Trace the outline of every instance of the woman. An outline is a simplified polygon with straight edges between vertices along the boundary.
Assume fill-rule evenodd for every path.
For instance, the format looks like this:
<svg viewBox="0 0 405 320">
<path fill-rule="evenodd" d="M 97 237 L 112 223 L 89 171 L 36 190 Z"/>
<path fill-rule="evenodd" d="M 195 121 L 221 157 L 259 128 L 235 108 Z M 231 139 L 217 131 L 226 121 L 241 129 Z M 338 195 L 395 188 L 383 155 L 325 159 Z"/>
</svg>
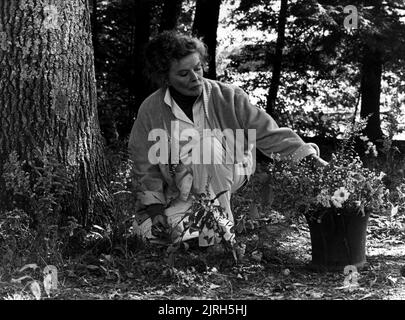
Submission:
<svg viewBox="0 0 405 320">
<path fill-rule="evenodd" d="M 225 237 L 229 235 L 229 228 L 234 223 L 230 205 L 231 194 L 240 188 L 254 171 L 254 152 L 256 147 L 268 157 L 277 154 L 283 159 L 297 162 L 310 155 L 320 165 L 327 164 L 319 156 L 318 148 L 314 145 L 304 143 L 300 137 L 289 128 L 280 128 L 267 113 L 251 104 L 246 93 L 237 86 L 203 78 L 203 69 L 206 63 L 207 51 L 206 46 L 198 39 L 173 32 L 163 32 L 150 41 L 145 51 L 148 71 L 151 78 L 161 87 L 142 103 L 131 132 L 129 143 L 129 152 L 134 165 L 134 173 L 139 179 L 140 192 L 138 194 L 139 208 L 134 226 L 135 232 L 145 238 L 154 238 L 152 231 L 155 226 L 167 223 L 172 230 L 172 241 L 180 241 L 183 229 L 182 220 L 192 205 L 192 194 L 199 194 L 207 191 L 212 197 L 226 190 L 216 201 L 225 211 L 227 218 L 221 221 L 226 227 Z M 206 236 L 196 233 L 184 235 L 183 240 L 199 236 L 199 246 L 207 246 Z"/>
</svg>

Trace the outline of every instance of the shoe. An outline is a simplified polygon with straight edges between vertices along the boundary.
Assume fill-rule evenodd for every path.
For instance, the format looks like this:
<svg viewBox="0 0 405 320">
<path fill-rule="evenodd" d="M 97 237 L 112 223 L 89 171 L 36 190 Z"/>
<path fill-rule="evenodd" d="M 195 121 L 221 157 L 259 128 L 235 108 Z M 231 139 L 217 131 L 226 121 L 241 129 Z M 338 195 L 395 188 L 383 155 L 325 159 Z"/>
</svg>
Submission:
<svg viewBox="0 0 405 320">
<path fill-rule="evenodd" d="M 151 218 L 144 215 L 136 215 L 136 216 L 133 222 L 132 229 L 133 234 L 141 238 L 142 239 L 156 239 L 156 237 L 152 235 L 152 222 Z"/>
</svg>

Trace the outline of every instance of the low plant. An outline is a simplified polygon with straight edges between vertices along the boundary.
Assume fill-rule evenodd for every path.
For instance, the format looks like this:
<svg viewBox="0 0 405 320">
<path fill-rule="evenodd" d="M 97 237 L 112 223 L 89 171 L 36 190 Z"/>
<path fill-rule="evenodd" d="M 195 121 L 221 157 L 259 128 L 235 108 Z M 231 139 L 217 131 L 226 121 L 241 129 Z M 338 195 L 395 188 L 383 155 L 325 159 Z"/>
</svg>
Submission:
<svg viewBox="0 0 405 320">
<path fill-rule="evenodd" d="M 62 231 L 59 227 L 64 216 L 63 205 L 72 187 L 68 170 L 53 158 L 37 152 L 31 161 L 23 161 L 18 157 L 16 152 L 12 152 L 4 163 L 0 180 L 2 191 L 0 195 L 0 251 L 2 255 L 2 268 L 8 268 L 12 269 L 12 265 L 20 265 L 26 263 L 26 259 L 35 259 L 39 257 L 43 259 L 60 259 L 63 244 Z"/>
<path fill-rule="evenodd" d="M 168 233 L 170 239 L 175 239 L 174 243 L 169 246 L 167 252 L 169 256 L 168 260 L 169 264 L 173 264 L 173 255 L 183 244 L 187 249 L 188 245 L 183 239 L 186 233 L 198 232 L 203 241 L 209 246 L 216 245 L 222 245 L 225 250 L 232 253 L 236 262 L 238 260 L 234 245 L 236 244 L 235 235 L 234 224 L 228 219 L 223 207 L 216 202 L 218 198 L 227 191 L 222 191 L 213 197 L 207 189 L 206 193 L 192 195 L 192 206 L 178 223 L 178 224 L 163 231 L 167 235 Z"/>
</svg>

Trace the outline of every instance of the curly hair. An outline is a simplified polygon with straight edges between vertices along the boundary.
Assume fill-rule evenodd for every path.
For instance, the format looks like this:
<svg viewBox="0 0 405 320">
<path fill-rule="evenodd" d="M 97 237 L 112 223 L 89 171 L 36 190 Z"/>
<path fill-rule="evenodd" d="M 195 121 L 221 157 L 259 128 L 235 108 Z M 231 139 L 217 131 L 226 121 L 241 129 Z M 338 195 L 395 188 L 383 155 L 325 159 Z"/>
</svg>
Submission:
<svg viewBox="0 0 405 320">
<path fill-rule="evenodd" d="M 200 39 L 173 31 L 164 31 L 149 41 L 145 48 L 144 53 L 145 63 L 146 61 L 145 70 L 146 74 L 150 79 L 151 81 L 160 86 L 164 85 L 166 79 L 167 79 L 172 61 L 177 61 L 190 54 L 197 52 L 200 54 L 200 58 L 203 65 L 205 68 L 208 58 L 207 47 Z"/>
</svg>

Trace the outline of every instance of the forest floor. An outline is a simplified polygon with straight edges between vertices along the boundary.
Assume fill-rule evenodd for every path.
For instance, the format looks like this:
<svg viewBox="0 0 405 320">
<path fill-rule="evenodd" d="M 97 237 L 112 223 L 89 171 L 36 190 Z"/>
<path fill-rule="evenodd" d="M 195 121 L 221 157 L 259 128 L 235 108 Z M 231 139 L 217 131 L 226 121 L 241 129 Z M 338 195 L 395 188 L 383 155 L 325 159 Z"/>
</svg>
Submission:
<svg viewBox="0 0 405 320">
<path fill-rule="evenodd" d="M 246 245 L 246 251 L 242 259 L 236 263 L 231 252 L 204 250 L 196 246 L 180 250 L 169 258 L 167 252 L 167 247 L 141 243 L 131 237 L 117 244 L 109 243 L 108 248 L 93 247 L 83 254 L 55 263 L 58 273 L 58 286 L 47 295 L 44 291 L 42 271 L 35 266 L 31 271 L 29 266 L 7 275 L 0 274 L 0 300 L 31 300 L 35 299 L 31 285 L 35 279 L 42 292 L 36 296 L 44 300 L 160 300 L 167 301 L 190 300 L 346 300 L 405 300 L 405 217 L 390 218 L 384 215 L 369 218 L 366 248 L 367 264 L 350 283 L 343 270 L 336 272 L 321 272 L 310 269 L 311 255 L 310 234 L 306 223 L 284 224 L 276 211 L 274 218 L 272 211 L 261 208 L 259 216 L 263 216 L 269 219 L 263 223 L 250 224 L 250 228 L 237 231 L 236 241 Z M 251 217 L 250 207 L 262 198 L 262 186 L 254 180 L 259 178 L 259 173 L 246 188 L 233 196 L 233 211 L 237 216 L 247 218 L 247 223 Z M 402 169 L 405 161 L 398 163 Z"/>
<path fill-rule="evenodd" d="M 405 240 L 404 231 L 393 236 L 381 226 L 388 221 L 370 219 L 367 240 L 367 266 L 358 273 L 357 284 L 345 287 L 344 281 L 347 276 L 342 272 L 315 272 L 308 267 L 311 257 L 309 232 L 306 226 L 294 226 L 278 233 L 277 241 L 271 236 L 266 239 L 267 232 L 256 230 L 238 236 L 247 245 L 245 259 L 236 264 L 231 253 L 204 251 L 197 248 L 179 251 L 169 266 L 165 249 L 154 246 L 143 246 L 138 244 L 138 249 L 125 252 L 122 248 L 109 255 L 101 254 L 98 258 L 91 256 L 69 261 L 59 272 L 59 286 L 57 290 L 52 291 L 50 296 L 42 299 L 61 300 L 193 300 L 199 299 L 296 300 L 405 300 L 405 272 L 400 270 L 405 267 Z M 22 299 L 34 299 L 29 289 L 21 283 L 0 282 L 0 297 L 7 300 Z M 256 251 L 262 252 L 262 257 L 252 254 Z"/>
</svg>

